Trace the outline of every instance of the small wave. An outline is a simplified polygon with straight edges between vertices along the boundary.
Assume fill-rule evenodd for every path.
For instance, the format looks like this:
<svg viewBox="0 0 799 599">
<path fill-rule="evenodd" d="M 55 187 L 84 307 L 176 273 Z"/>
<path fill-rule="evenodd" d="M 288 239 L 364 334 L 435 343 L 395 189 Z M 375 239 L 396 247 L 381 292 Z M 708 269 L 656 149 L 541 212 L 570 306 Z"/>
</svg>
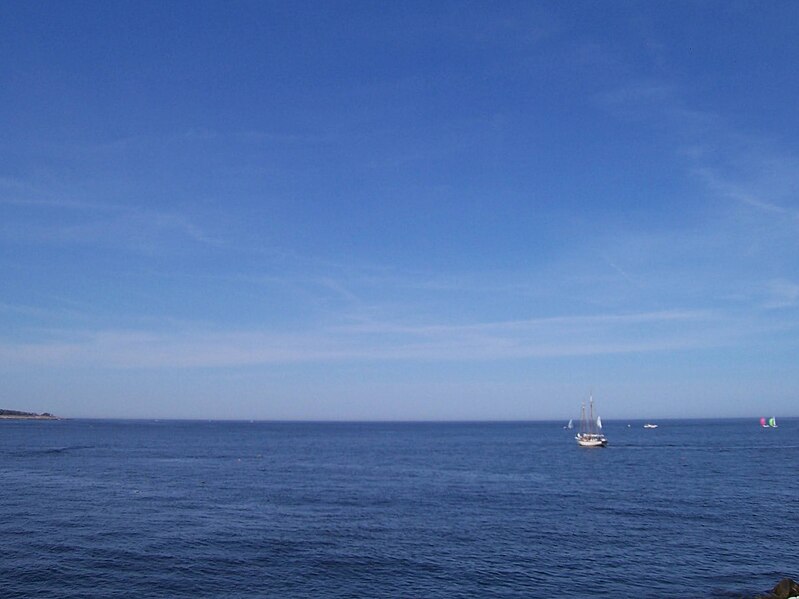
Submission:
<svg viewBox="0 0 799 599">
<path fill-rule="evenodd" d="M 85 445 L 72 445 L 74 446 L 69 446 L 45 448 L 30 449 L 28 450 L 15 452 L 14 455 L 21 457 L 26 456 L 30 456 L 59 455 L 74 451 L 86 449 L 93 449 L 95 446 Z"/>
</svg>

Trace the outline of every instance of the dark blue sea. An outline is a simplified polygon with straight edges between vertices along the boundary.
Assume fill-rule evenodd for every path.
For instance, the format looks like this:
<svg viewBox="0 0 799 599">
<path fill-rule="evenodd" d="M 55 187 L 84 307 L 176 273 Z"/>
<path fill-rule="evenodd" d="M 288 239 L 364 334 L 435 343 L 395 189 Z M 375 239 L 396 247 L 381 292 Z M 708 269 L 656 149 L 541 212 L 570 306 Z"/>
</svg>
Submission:
<svg viewBox="0 0 799 599">
<path fill-rule="evenodd" d="M 562 423 L 299 423 L 93 420 L 19 421 L 0 421 L 0 598 L 53 598 L 460 597 L 737 598 L 770 589 L 783 576 L 799 577 L 799 420 L 781 420 L 777 429 L 762 429 L 756 420 L 660 421 L 658 430 L 644 430 L 641 422 L 606 422 L 607 449 L 580 449 Z"/>
</svg>

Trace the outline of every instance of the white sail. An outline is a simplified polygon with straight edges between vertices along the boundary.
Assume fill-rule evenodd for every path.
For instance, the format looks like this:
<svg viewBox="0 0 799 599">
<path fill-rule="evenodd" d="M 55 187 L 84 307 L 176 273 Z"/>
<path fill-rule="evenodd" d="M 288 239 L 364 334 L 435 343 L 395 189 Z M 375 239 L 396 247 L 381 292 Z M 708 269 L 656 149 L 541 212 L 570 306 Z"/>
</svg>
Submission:
<svg viewBox="0 0 799 599">
<path fill-rule="evenodd" d="M 570 419 L 567 426 L 568 429 L 573 429 L 573 421 L 574 420 Z"/>
<path fill-rule="evenodd" d="M 602 425 L 601 418 L 599 417 L 597 417 L 597 427 L 598 429 L 602 429 Z"/>
</svg>

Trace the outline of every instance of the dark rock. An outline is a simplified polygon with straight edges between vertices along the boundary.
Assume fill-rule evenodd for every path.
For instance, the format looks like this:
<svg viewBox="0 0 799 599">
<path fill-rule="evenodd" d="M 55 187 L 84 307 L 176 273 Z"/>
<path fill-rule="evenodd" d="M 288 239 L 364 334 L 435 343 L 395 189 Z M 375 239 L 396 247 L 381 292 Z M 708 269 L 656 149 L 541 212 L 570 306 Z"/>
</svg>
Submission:
<svg viewBox="0 0 799 599">
<path fill-rule="evenodd" d="M 799 583 L 789 578 L 783 578 L 772 590 L 772 594 L 775 599 L 788 599 L 791 597 L 795 597 L 799 596 Z"/>
<path fill-rule="evenodd" d="M 795 597 L 799 597 L 799 583 L 789 578 L 784 578 L 778 582 L 771 592 L 764 595 L 760 595 L 755 599 L 789 599 Z"/>
</svg>

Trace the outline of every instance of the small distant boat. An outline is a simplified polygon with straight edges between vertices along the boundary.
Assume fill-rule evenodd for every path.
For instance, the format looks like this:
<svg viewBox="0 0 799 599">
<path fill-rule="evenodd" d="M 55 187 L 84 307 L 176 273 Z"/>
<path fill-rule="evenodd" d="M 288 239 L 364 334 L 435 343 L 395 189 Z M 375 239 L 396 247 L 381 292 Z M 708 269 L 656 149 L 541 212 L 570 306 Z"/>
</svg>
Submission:
<svg viewBox="0 0 799 599">
<path fill-rule="evenodd" d="M 566 429 L 573 429 L 573 421 L 574 420 L 570 419 L 567 425 L 562 428 Z"/>
<path fill-rule="evenodd" d="M 602 427 L 601 418 L 598 416 L 594 419 L 593 400 L 592 395 L 589 400 L 589 413 L 587 416 L 585 404 L 582 405 L 581 414 L 581 424 L 580 431 L 575 437 L 579 445 L 583 447 L 607 447 L 607 441 L 603 433 L 601 433 Z"/>
<path fill-rule="evenodd" d="M 776 420 L 775 417 L 772 417 L 767 420 L 764 416 L 760 420 L 761 427 L 766 428 L 777 428 Z"/>
<path fill-rule="evenodd" d="M 658 428 L 658 426 L 657 424 L 647 423 L 643 425 L 643 428 L 649 429 L 653 429 Z"/>
</svg>

